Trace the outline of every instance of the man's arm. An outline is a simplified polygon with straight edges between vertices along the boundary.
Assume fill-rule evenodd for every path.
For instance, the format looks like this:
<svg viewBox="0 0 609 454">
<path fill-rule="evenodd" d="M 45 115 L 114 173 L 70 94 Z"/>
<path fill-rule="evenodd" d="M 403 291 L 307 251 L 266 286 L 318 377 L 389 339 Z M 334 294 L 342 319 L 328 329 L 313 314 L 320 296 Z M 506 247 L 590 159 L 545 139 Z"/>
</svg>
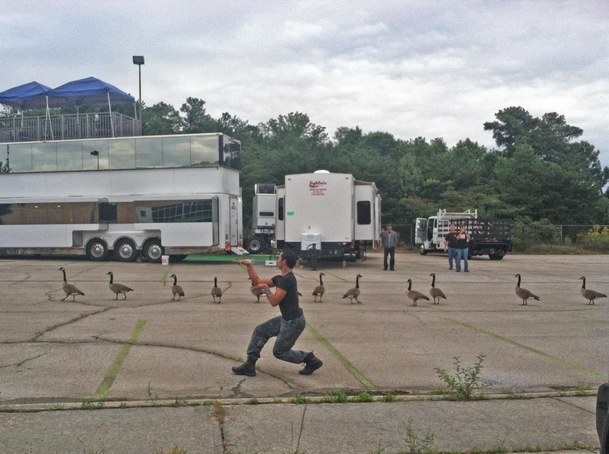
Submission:
<svg viewBox="0 0 609 454">
<path fill-rule="evenodd" d="M 274 307 L 280 304 L 280 303 L 287 294 L 286 290 L 279 288 L 277 288 L 274 294 L 270 289 L 268 283 L 262 282 L 257 285 L 257 288 L 263 290 L 268 299 L 269 303 Z M 271 282 L 272 284 L 272 279 Z"/>
</svg>

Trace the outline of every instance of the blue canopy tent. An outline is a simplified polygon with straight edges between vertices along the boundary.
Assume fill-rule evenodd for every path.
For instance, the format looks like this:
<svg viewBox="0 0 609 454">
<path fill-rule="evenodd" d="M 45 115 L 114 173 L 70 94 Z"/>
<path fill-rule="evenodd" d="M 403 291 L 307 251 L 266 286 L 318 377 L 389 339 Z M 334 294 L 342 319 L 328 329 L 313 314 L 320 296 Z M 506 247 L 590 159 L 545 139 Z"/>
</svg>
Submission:
<svg viewBox="0 0 609 454">
<path fill-rule="evenodd" d="M 0 93 L 0 103 L 10 106 L 18 108 L 21 114 L 21 121 L 23 124 L 23 111 L 29 109 L 46 109 L 45 128 L 46 132 L 46 122 L 50 120 L 48 92 L 52 89 L 35 81 L 29 83 L 12 88 Z"/>
<path fill-rule="evenodd" d="M 57 105 L 62 103 L 65 105 L 76 105 L 78 118 L 79 107 L 83 105 L 95 105 L 108 103 L 109 112 L 112 117 L 111 103 L 117 104 L 127 102 L 133 102 L 137 119 L 137 111 L 135 107 L 135 98 L 112 85 L 93 77 L 90 77 L 73 81 L 51 90 L 47 94 L 52 105 Z M 112 134 L 114 138 L 114 121 L 111 122 Z"/>
<path fill-rule="evenodd" d="M 34 82 L 15 87 L 0 93 L 0 103 L 19 108 L 23 119 L 23 110 L 32 109 L 46 109 L 45 128 L 45 138 L 47 133 L 47 126 L 50 122 L 50 107 L 77 106 L 77 123 L 80 106 L 91 105 L 108 104 L 109 112 L 112 119 L 110 123 L 112 137 L 115 137 L 114 124 L 111 105 L 127 102 L 134 103 L 135 118 L 137 119 L 137 109 L 135 103 L 135 98 L 112 85 L 93 77 L 72 81 L 53 89 L 41 84 Z M 53 132 L 51 128 L 51 137 L 53 140 Z"/>
<path fill-rule="evenodd" d="M 0 103 L 17 108 L 21 110 L 30 109 L 41 109 L 47 107 L 47 93 L 52 89 L 35 81 L 12 88 L 0 93 Z"/>
</svg>

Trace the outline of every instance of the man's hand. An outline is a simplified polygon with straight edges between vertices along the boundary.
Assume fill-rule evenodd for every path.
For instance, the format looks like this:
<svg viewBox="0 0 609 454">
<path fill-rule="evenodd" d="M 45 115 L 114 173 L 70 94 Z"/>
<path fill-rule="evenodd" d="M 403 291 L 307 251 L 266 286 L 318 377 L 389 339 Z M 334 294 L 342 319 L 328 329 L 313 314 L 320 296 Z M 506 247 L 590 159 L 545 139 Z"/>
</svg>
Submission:
<svg viewBox="0 0 609 454">
<path fill-rule="evenodd" d="M 238 260 L 234 260 L 231 262 L 246 266 L 248 266 L 252 264 L 252 261 L 248 259 L 236 259 Z"/>
</svg>

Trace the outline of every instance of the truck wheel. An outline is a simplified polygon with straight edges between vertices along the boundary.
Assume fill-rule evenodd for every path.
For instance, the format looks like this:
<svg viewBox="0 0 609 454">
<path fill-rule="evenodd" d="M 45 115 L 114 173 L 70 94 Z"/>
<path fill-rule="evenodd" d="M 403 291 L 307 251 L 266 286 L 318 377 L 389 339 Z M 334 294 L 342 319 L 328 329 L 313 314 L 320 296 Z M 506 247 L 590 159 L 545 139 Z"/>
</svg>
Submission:
<svg viewBox="0 0 609 454">
<path fill-rule="evenodd" d="M 257 254 L 261 253 L 262 250 L 266 248 L 266 244 L 264 240 L 258 236 L 254 236 L 256 237 L 251 238 L 248 243 L 248 252 L 250 252 L 250 254 Z"/>
<path fill-rule="evenodd" d="M 425 245 L 423 244 L 421 244 L 419 248 L 420 255 L 425 255 L 427 254 L 427 250 L 425 249 Z"/>
<path fill-rule="evenodd" d="M 97 239 L 93 239 L 88 243 L 87 248 L 87 254 L 88 258 L 92 261 L 97 261 L 101 262 L 106 260 L 109 254 L 108 246 L 103 240 Z"/>
<path fill-rule="evenodd" d="M 125 239 L 121 240 L 115 245 L 114 252 L 115 257 L 120 261 L 125 262 L 134 262 L 139 254 L 133 242 Z"/>
<path fill-rule="evenodd" d="M 489 254 L 489 259 L 492 260 L 501 260 L 504 258 L 504 254 L 500 253 L 497 253 L 493 254 Z"/>
<path fill-rule="evenodd" d="M 142 250 L 142 254 L 147 261 L 153 263 L 160 263 L 164 252 L 161 242 L 157 239 L 148 240 L 144 245 Z"/>
</svg>

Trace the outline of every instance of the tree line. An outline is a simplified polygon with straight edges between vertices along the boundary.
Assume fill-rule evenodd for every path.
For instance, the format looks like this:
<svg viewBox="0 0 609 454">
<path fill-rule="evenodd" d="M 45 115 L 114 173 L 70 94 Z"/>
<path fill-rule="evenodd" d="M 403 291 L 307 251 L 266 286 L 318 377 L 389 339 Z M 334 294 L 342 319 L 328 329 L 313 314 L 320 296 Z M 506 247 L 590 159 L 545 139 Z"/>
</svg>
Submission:
<svg viewBox="0 0 609 454">
<path fill-rule="evenodd" d="M 215 119 L 206 112 L 205 101 L 189 97 L 179 110 L 163 102 L 144 109 L 144 134 L 163 134 L 209 132 L 221 132 L 235 137 L 242 142 L 243 150 L 240 165 L 244 202 L 244 214 L 249 221 L 254 183 L 283 183 L 285 174 L 308 173 L 320 169 L 338 173 L 351 173 L 359 180 L 375 182 L 382 197 L 382 222 L 411 225 L 416 217 L 427 217 L 442 208 L 452 211 L 475 209 L 484 216 L 556 224 L 609 224 L 609 191 L 602 192 L 609 180 L 609 168 L 600 164 L 598 151 L 592 144 L 577 139 L 584 133 L 581 128 L 567 124 L 564 116 L 554 112 L 535 117 L 522 107 L 508 107 L 497 112 L 494 120 L 480 125 L 494 138 L 497 148 L 489 149 L 466 137 L 450 148 L 442 138 L 428 139 L 421 137 L 405 140 L 396 138 L 390 133 L 380 131 L 365 133 L 358 127 L 340 127 L 331 136 L 323 126 L 313 124 L 305 113 L 293 112 L 255 125 L 226 113 Z"/>
</svg>

